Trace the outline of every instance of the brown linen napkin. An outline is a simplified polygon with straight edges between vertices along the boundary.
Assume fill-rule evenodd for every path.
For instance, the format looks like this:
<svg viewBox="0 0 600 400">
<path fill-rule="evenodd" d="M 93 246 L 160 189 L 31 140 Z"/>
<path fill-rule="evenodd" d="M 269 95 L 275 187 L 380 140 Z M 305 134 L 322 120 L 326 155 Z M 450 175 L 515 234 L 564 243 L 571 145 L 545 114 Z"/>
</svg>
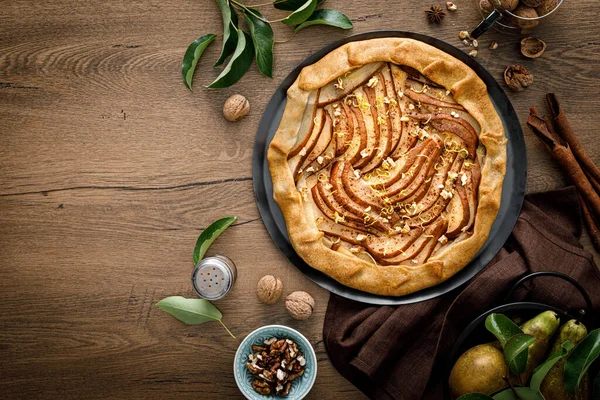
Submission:
<svg viewBox="0 0 600 400">
<path fill-rule="evenodd" d="M 547 271 L 562 272 L 575 278 L 585 287 L 593 302 L 595 316 L 600 309 L 600 273 L 591 254 L 583 250 L 577 239 L 581 234 L 582 219 L 576 188 L 571 187 L 550 192 L 528 195 L 512 234 L 504 247 L 486 268 L 464 286 L 438 298 L 406 306 L 371 306 L 349 300 L 331 294 L 323 330 L 325 345 L 329 356 L 336 369 L 369 397 L 376 399 L 442 399 L 447 357 L 460 333 L 474 318 L 500 303 L 514 282 L 528 272 Z M 562 309 L 583 308 L 585 304 L 580 294 L 569 284 L 557 278 L 542 277 L 528 283 L 513 295 L 515 301 L 524 299 L 554 305 Z"/>
</svg>

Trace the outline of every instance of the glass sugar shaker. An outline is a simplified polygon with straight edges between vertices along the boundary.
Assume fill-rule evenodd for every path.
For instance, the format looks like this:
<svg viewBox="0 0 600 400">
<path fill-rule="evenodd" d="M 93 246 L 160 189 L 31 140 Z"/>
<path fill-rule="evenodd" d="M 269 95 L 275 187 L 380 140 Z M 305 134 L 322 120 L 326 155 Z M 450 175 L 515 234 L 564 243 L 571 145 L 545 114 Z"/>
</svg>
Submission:
<svg viewBox="0 0 600 400">
<path fill-rule="evenodd" d="M 237 277 L 237 269 L 234 262 L 228 257 L 221 255 L 217 255 L 202 259 L 195 267 L 192 274 L 192 284 L 195 292 L 202 298 L 209 300 L 217 300 L 226 296 L 234 285 Z"/>
</svg>

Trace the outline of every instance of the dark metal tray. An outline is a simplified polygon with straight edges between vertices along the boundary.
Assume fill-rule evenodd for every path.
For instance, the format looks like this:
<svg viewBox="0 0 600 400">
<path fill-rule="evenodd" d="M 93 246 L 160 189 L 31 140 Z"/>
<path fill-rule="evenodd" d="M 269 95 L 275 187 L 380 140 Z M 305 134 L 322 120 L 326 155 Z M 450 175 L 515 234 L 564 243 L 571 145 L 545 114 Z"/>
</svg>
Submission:
<svg viewBox="0 0 600 400">
<path fill-rule="evenodd" d="M 502 247 L 512 231 L 520 212 L 525 192 L 527 172 L 526 148 L 519 120 L 508 98 L 500 86 L 491 75 L 471 57 L 455 47 L 440 40 L 418 33 L 399 31 L 376 31 L 351 36 L 328 45 L 306 59 L 286 77 L 269 102 L 260 122 L 254 146 L 253 161 L 253 184 L 258 207 L 265 226 L 275 243 L 292 264 L 315 283 L 335 294 L 361 302 L 380 305 L 395 305 L 415 303 L 437 297 L 455 289 L 468 281 L 486 266 Z M 487 86 L 491 100 L 502 120 L 508 140 L 507 168 L 504 183 L 500 209 L 487 241 L 479 252 L 465 268 L 443 283 L 411 294 L 399 297 L 375 295 L 347 287 L 308 265 L 298 256 L 289 241 L 283 215 L 272 197 L 272 183 L 266 158 L 267 149 L 278 127 L 285 107 L 287 90 L 297 78 L 302 68 L 314 63 L 336 48 L 350 42 L 385 37 L 401 37 L 415 39 L 436 47 L 462 61 L 475 71 Z"/>
</svg>

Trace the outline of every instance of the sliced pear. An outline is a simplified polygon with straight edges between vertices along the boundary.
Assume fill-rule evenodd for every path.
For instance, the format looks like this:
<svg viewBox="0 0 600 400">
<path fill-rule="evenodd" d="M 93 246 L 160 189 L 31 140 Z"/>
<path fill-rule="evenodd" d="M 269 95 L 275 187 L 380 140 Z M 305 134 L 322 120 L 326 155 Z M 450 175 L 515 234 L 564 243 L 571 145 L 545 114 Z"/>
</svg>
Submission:
<svg viewBox="0 0 600 400">
<path fill-rule="evenodd" d="M 318 95 L 319 91 L 314 91 L 309 96 L 307 107 L 305 109 L 301 124 L 299 128 L 297 140 L 295 145 L 288 155 L 288 160 L 297 155 L 307 144 L 314 131 L 315 121 L 320 121 L 322 110 L 318 109 L 315 102 Z"/>
<path fill-rule="evenodd" d="M 463 231 L 469 231 L 473 226 L 475 221 L 477 206 L 478 208 L 478 191 L 481 175 L 481 170 L 477 159 L 468 161 L 473 164 L 469 167 L 466 167 L 467 162 L 463 167 L 464 173 L 466 174 L 467 180 L 465 187 L 469 205 L 470 215 L 469 221 Z M 459 176 L 459 180 L 462 179 L 462 172 Z M 462 186 L 462 181 L 460 183 Z"/>
<path fill-rule="evenodd" d="M 406 251 L 423 233 L 423 229 L 419 228 L 416 228 L 405 234 L 397 235 L 390 237 L 368 237 L 365 241 L 364 245 L 371 255 L 378 261 L 385 258 L 397 257 Z"/>
<path fill-rule="evenodd" d="M 441 219 L 436 221 L 425 230 L 423 234 L 398 256 L 377 260 L 383 265 L 396 265 L 401 263 L 405 263 L 410 260 L 414 260 L 419 263 L 416 259 L 420 254 L 424 256 L 424 260 L 428 258 L 435 247 L 439 238 L 447 228 L 447 220 Z"/>
<path fill-rule="evenodd" d="M 367 141 L 365 147 L 361 149 L 360 158 L 351 164 L 356 168 L 362 168 L 370 162 L 376 154 L 378 150 L 380 139 L 380 131 L 379 126 L 376 122 L 377 116 L 377 111 L 368 101 L 369 97 L 368 93 L 373 90 L 364 85 L 364 88 L 360 88 L 355 91 L 356 99 L 359 107 L 353 108 L 358 124 L 359 129 L 366 132 Z"/>
<path fill-rule="evenodd" d="M 394 196 L 400 193 L 404 194 L 404 193 L 411 184 L 419 178 L 425 179 L 429 169 L 425 167 L 430 165 L 432 160 L 436 159 L 441 149 L 437 142 L 433 139 L 430 144 L 424 148 L 422 152 L 416 155 L 416 159 L 412 166 L 408 170 L 397 182 L 386 188 L 386 194 L 389 196 Z M 417 186 L 413 186 L 416 192 Z"/>
<path fill-rule="evenodd" d="M 290 167 L 293 172 L 294 179 L 301 173 L 300 169 L 302 164 L 314 147 L 319 139 L 321 130 L 325 121 L 325 113 L 323 109 L 318 109 L 316 116 L 314 119 L 313 129 L 311 134 L 307 136 L 307 139 L 303 141 L 302 147 L 299 148 L 293 157 L 288 158 Z"/>
<path fill-rule="evenodd" d="M 426 139 L 400 158 L 396 160 L 393 169 L 387 174 L 382 174 L 371 179 L 369 182 L 372 186 L 378 186 L 382 185 L 388 187 L 392 185 L 403 177 L 403 174 L 406 175 L 410 169 L 417 162 L 419 154 L 429 152 L 435 145 L 433 139 Z"/>
<path fill-rule="evenodd" d="M 438 132 L 447 132 L 455 135 L 458 137 L 464 142 L 470 158 L 474 158 L 477 146 L 478 146 L 478 138 L 477 133 L 473 127 L 468 122 L 461 118 L 457 118 L 447 114 L 439 113 L 427 114 L 411 113 L 407 116 L 422 121 L 428 121 Z"/>
<path fill-rule="evenodd" d="M 387 113 L 389 122 L 388 126 L 391 133 L 390 140 L 390 145 L 388 153 L 391 154 L 397 147 L 401 139 L 403 125 L 400 120 L 401 114 L 396 91 L 395 92 L 394 84 L 391 73 L 391 67 L 389 66 L 382 69 L 381 74 L 385 92 L 384 102 L 387 106 Z"/>
<path fill-rule="evenodd" d="M 457 103 L 452 103 L 441 100 L 433 97 L 425 93 L 419 93 L 411 89 L 407 89 L 403 92 L 405 96 L 418 103 L 425 104 L 429 104 L 436 107 L 446 108 L 450 108 L 463 111 L 464 107 Z"/>
<path fill-rule="evenodd" d="M 334 107 L 334 122 L 335 120 L 334 132 L 336 143 L 336 156 L 342 156 L 348 149 L 354 136 L 355 128 L 354 115 L 348 106 L 344 102 L 334 103 L 338 107 Z M 335 115 L 337 111 L 340 115 Z"/>
<path fill-rule="evenodd" d="M 435 164 L 433 168 L 436 172 L 433 177 L 428 191 L 424 197 L 417 204 L 417 208 L 420 210 L 426 210 L 433 206 L 436 202 L 444 189 L 448 190 L 446 183 L 448 173 L 458 173 L 462 165 L 463 161 L 454 152 L 442 159 L 444 164 L 439 163 Z M 406 204 L 411 204 L 406 201 L 405 201 Z"/>
<path fill-rule="evenodd" d="M 388 106 L 385 102 L 386 95 L 384 79 L 383 75 L 380 73 L 374 77 L 377 79 L 372 88 L 364 88 L 371 106 L 373 118 L 375 123 L 374 128 L 379 137 L 379 142 L 377 143 L 373 158 L 362 169 L 363 173 L 367 173 L 380 166 L 384 159 L 388 157 L 391 151 L 392 139 L 391 123 L 389 117 Z"/>
<path fill-rule="evenodd" d="M 309 169 L 309 165 L 316 161 L 317 161 L 318 157 L 322 157 L 323 154 L 329 146 L 332 140 L 333 135 L 332 132 L 332 120 L 329 112 L 325 111 L 325 120 L 322 126 L 318 139 L 310 152 L 302 163 L 301 168 L 305 174 L 310 174 L 315 172 L 315 168 Z"/>
<path fill-rule="evenodd" d="M 451 200 L 447 207 L 448 229 L 446 236 L 450 238 L 455 238 L 461 233 L 463 228 L 468 224 L 470 217 L 470 213 L 469 204 L 465 188 L 462 185 L 458 184 Z"/>
<path fill-rule="evenodd" d="M 349 72 L 343 76 L 339 77 L 342 84 L 340 89 L 340 81 L 337 79 L 332 81 L 322 88 L 319 95 L 318 106 L 322 107 L 326 105 L 340 100 L 349 94 L 350 94 L 357 88 L 367 83 L 369 79 L 381 69 L 386 63 L 377 62 L 375 63 L 370 63 Z"/>
<path fill-rule="evenodd" d="M 391 199 L 393 203 L 400 202 L 410 197 L 426 184 L 424 183 L 428 176 L 431 177 L 430 171 L 435 171 L 433 168 L 436 163 L 437 162 L 442 149 L 441 145 L 438 144 L 427 154 L 420 155 L 424 158 L 422 167 L 415 173 L 416 175 L 413 181 L 409 185 L 402 189 Z M 391 190 L 387 193 L 390 195 L 394 194 L 394 190 Z"/>
</svg>

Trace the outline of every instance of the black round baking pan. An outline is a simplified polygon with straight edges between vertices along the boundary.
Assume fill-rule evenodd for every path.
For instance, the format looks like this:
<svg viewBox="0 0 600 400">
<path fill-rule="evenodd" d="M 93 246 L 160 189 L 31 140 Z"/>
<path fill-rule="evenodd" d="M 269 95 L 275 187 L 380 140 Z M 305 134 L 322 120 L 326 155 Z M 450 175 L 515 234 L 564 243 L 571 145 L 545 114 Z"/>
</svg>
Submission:
<svg viewBox="0 0 600 400">
<path fill-rule="evenodd" d="M 472 58 L 457 48 L 436 38 L 417 33 L 401 31 L 376 31 L 354 35 L 330 44 L 308 57 L 285 78 L 269 102 L 261 119 L 255 141 L 253 157 L 253 183 L 257 203 L 264 225 L 275 243 L 292 264 L 311 280 L 333 293 L 356 301 L 379 305 L 397 305 L 414 303 L 430 299 L 452 291 L 468 281 L 487 265 L 502 247 L 512 231 L 520 212 L 525 192 L 527 172 L 526 148 L 519 120 L 507 96 L 491 74 Z M 441 284 L 407 295 L 399 297 L 377 295 L 360 291 L 343 285 L 326 275 L 306 264 L 295 252 L 289 240 L 283 216 L 278 206 L 273 199 L 272 184 L 266 157 L 268 147 L 278 127 L 285 107 L 287 90 L 297 78 L 302 68 L 314 63 L 336 48 L 350 42 L 385 37 L 399 37 L 415 39 L 436 47 L 462 61 L 475 71 L 487 86 L 490 98 L 502 120 L 508 141 L 507 150 L 507 168 L 504 182 L 500 209 L 487 241 L 479 252 L 468 265 L 455 275 Z"/>
</svg>

